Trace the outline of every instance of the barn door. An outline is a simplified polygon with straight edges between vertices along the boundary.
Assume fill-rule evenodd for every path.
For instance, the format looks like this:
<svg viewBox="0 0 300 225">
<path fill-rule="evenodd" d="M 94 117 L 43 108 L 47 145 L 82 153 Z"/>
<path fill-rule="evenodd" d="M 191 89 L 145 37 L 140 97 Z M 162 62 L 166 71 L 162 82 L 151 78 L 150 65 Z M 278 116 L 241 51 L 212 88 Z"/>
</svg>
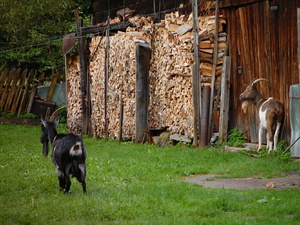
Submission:
<svg viewBox="0 0 300 225">
<path fill-rule="evenodd" d="M 237 83 L 235 88 L 236 98 L 244 91 L 247 85 L 248 85 L 254 80 L 261 77 L 271 80 L 271 67 L 275 64 L 276 58 L 272 53 L 273 43 L 276 39 L 272 33 L 271 24 L 272 11 L 271 13 L 269 1 L 263 1 L 237 8 L 235 13 L 236 19 L 236 25 L 237 27 L 235 39 L 236 43 L 236 61 L 234 70 Z M 247 108 L 247 112 L 243 114 L 241 107 L 242 101 L 238 102 L 240 112 L 239 113 L 243 131 L 251 142 L 258 142 L 258 127 L 257 120 L 256 109 L 251 103 Z M 269 97 L 270 93 L 270 85 L 267 83 L 259 83 L 258 88 L 265 98 Z"/>
</svg>

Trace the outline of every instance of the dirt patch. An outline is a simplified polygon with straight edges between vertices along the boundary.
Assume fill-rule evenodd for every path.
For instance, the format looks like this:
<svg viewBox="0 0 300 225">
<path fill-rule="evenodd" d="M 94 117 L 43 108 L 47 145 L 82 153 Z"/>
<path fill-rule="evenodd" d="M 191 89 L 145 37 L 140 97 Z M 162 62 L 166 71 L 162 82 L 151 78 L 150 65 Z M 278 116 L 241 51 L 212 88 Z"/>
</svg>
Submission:
<svg viewBox="0 0 300 225">
<path fill-rule="evenodd" d="M 184 180 L 200 185 L 207 188 L 213 188 L 236 189 L 240 190 L 251 189 L 300 189 L 300 171 L 294 171 L 292 172 L 288 172 L 285 177 L 277 177 L 269 179 L 242 178 L 226 179 L 215 179 L 215 177 L 219 175 L 208 174 L 210 175 L 203 175 L 194 177 L 184 178 Z"/>
</svg>

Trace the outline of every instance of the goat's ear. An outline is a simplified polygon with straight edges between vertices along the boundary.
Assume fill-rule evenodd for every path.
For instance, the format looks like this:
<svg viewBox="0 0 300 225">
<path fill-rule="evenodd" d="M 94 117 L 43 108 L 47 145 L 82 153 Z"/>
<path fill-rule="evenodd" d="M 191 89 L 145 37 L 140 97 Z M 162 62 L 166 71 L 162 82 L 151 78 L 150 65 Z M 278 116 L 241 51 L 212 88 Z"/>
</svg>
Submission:
<svg viewBox="0 0 300 225">
<path fill-rule="evenodd" d="M 41 121 L 44 127 L 47 127 L 47 123 L 46 120 L 45 121 L 42 117 L 41 120 Z"/>
<path fill-rule="evenodd" d="M 54 125 L 55 123 L 56 127 L 59 122 L 59 116 L 56 116 L 55 120 L 54 121 Z"/>
</svg>

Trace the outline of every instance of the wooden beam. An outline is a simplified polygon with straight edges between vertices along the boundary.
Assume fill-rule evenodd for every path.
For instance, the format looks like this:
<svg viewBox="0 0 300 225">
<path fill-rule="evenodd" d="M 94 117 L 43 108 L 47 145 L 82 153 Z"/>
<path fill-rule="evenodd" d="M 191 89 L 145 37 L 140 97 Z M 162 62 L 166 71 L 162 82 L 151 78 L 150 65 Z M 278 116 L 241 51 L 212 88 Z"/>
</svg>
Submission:
<svg viewBox="0 0 300 225">
<path fill-rule="evenodd" d="M 106 23 L 105 25 L 97 25 L 85 27 L 81 27 L 81 29 L 82 35 L 91 34 L 98 34 L 99 32 L 99 35 L 104 32 L 106 31 L 107 27 Z M 114 24 L 110 24 L 109 27 L 109 31 L 114 32 L 116 32 L 120 30 L 124 30 L 125 31 L 128 26 L 133 26 L 133 24 L 131 22 L 127 21 L 125 22 Z"/>
<path fill-rule="evenodd" d="M 149 44 L 139 43 L 136 46 L 136 81 L 135 114 L 135 142 L 140 144 L 143 140 L 144 134 L 144 130 L 148 130 L 148 123 L 149 91 L 149 75 L 151 55 L 151 50 Z"/>
<path fill-rule="evenodd" d="M 219 25 L 219 0 L 216 0 L 215 11 L 215 21 L 214 40 L 213 61 L 212 77 L 211 84 L 211 91 L 210 100 L 209 115 L 208 132 L 209 132 L 208 136 L 210 137 L 213 131 L 212 116 L 213 107 L 214 99 L 214 91 L 216 72 L 217 63 L 218 53 L 218 43 Z"/>
<path fill-rule="evenodd" d="M 221 8 L 230 7 L 234 7 L 238 6 L 247 5 L 259 2 L 266 1 L 264 0 L 221 0 L 220 3 L 219 7 Z"/>
<path fill-rule="evenodd" d="M 108 130 L 108 120 L 107 116 L 108 98 L 108 88 L 109 70 L 109 51 L 110 47 L 109 30 L 110 27 L 109 22 L 109 16 L 107 21 L 108 25 L 106 32 L 106 45 L 105 58 L 105 62 L 104 87 L 104 111 L 105 129 L 105 139 L 108 140 L 108 135 L 109 137 Z"/>
<path fill-rule="evenodd" d="M 87 135 L 88 129 L 88 121 L 89 119 L 87 113 L 87 105 L 86 101 L 87 87 L 87 64 L 86 55 L 84 47 L 85 40 L 81 31 L 81 25 L 82 23 L 79 19 L 79 13 L 77 9 L 75 14 L 76 20 L 76 29 L 78 41 L 78 52 L 80 59 L 80 65 L 81 85 L 82 105 L 82 135 Z"/>
<path fill-rule="evenodd" d="M 224 59 L 221 77 L 221 95 L 220 112 L 219 133 L 219 138 L 220 142 L 226 142 L 227 140 L 228 125 L 229 115 L 229 108 L 230 88 L 230 84 L 231 64 L 231 57 L 225 55 Z"/>
</svg>

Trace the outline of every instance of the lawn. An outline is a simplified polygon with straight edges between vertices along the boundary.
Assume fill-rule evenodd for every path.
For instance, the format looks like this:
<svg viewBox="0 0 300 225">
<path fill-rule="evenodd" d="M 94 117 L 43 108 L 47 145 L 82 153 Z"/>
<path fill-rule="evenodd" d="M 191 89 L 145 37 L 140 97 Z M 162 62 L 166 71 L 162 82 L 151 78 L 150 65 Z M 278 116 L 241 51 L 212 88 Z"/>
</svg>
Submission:
<svg viewBox="0 0 300 225">
<path fill-rule="evenodd" d="M 108 141 L 85 137 L 84 141 L 87 149 L 87 195 L 83 195 L 80 183 L 73 178 L 71 188 L 72 194 L 64 194 L 59 189 L 58 182 L 55 171 L 50 158 L 42 157 L 42 146 L 39 141 L 40 133 L 40 127 L 30 126 L 0 125 L 0 224 L 132 224 L 281 224 L 299 224 L 300 218 L 300 190 L 246 190 L 214 189 L 204 188 L 184 181 L 182 177 L 198 174 L 219 174 L 224 177 L 254 177 L 267 178 L 281 175 L 285 171 L 299 170 L 300 163 L 285 162 L 272 158 L 253 158 L 246 154 L 225 152 L 219 149 L 209 148 L 198 149 L 178 146 L 159 148 L 152 145 L 135 144 L 128 142 L 119 143 L 112 140 Z M 60 131 L 65 132 L 65 127 L 59 126 Z"/>
</svg>

